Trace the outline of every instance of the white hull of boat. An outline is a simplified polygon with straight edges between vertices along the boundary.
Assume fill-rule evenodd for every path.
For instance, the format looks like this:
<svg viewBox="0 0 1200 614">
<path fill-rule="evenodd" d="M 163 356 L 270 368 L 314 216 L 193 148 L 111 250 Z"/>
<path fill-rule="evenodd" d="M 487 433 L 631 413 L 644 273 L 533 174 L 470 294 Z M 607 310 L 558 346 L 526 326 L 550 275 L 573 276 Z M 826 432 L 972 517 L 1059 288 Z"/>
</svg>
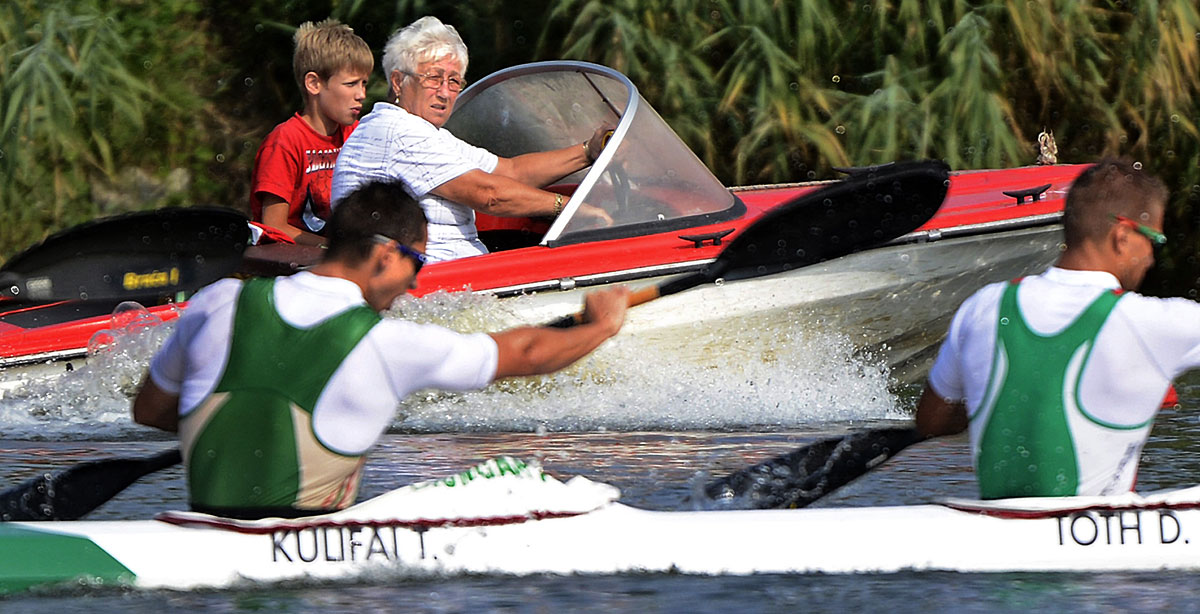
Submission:
<svg viewBox="0 0 1200 614">
<path fill-rule="evenodd" d="M 663 350 L 664 359 L 708 368 L 707 359 L 729 362 L 729 352 L 738 352 L 738 341 L 747 330 L 783 334 L 801 327 L 845 336 L 858 350 L 881 358 L 899 383 L 911 383 L 923 378 L 957 307 L 971 294 L 988 283 L 1039 273 L 1058 258 L 1062 227 L 1056 224 L 988 235 L 903 243 L 874 249 L 789 272 L 697 288 L 682 294 L 669 296 L 631 310 L 619 337 L 637 337 L 641 345 Z M 520 298 L 513 309 L 514 323 L 542 323 L 579 309 L 585 289 L 546 292 Z M 659 283 L 664 277 L 631 283 L 634 287 Z"/>
</svg>

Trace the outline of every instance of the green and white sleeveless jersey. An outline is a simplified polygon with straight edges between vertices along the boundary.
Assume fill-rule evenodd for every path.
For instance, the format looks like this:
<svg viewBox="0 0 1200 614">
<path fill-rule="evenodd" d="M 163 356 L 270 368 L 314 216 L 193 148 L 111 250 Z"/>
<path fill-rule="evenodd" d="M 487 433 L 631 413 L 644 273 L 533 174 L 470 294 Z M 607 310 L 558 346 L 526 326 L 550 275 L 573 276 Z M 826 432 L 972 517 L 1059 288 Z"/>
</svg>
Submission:
<svg viewBox="0 0 1200 614">
<path fill-rule="evenodd" d="M 180 432 L 193 504 L 206 507 L 243 508 L 287 507 L 316 510 L 341 508 L 355 500 L 363 458 L 394 419 L 397 406 L 406 396 L 419 389 L 471 390 L 485 387 L 496 374 L 497 347 L 486 334 L 464 335 L 441 327 L 379 317 L 367 307 L 357 286 L 348 280 L 305 273 L 268 281 L 223 280 L 204 289 L 190 300 L 175 329 L 151 362 L 150 377 L 163 391 L 180 395 Z"/>
<path fill-rule="evenodd" d="M 351 505 L 357 492 L 364 454 L 341 454 L 320 444 L 312 427 L 312 414 L 332 375 L 363 337 L 380 321 L 379 315 L 365 305 L 355 306 L 308 328 L 289 326 L 277 313 L 273 297 L 274 280 L 252 279 L 244 282 L 234 313 L 232 337 L 223 374 L 206 402 L 181 420 L 179 434 L 187 471 L 191 504 L 212 508 L 254 508 L 291 507 L 334 509 Z"/>
<path fill-rule="evenodd" d="M 1052 268 L 1042 275 L 985 287 L 966 301 L 956 314 L 930 374 L 929 385 L 945 399 L 966 401 L 969 420 L 968 428 L 981 495 L 985 498 L 1069 495 L 1102 495 L 1130 491 L 1134 486 L 1140 454 L 1161 401 L 1173 377 L 1200 364 L 1200 305 L 1188 300 L 1150 298 L 1133 293 L 1118 294 L 1119 282 L 1109 273 Z"/>
<path fill-rule="evenodd" d="M 1009 283 L 1001 299 L 992 369 L 983 403 L 969 418 L 983 423 L 974 459 L 982 498 L 1073 495 L 1078 491 L 1081 470 L 1078 455 L 1086 450 L 1086 442 L 1076 446 L 1076 438 L 1111 439 L 1125 432 L 1130 435 L 1124 462 L 1134 464 L 1151 422 L 1126 426 L 1106 423 L 1089 413 L 1079 397 L 1080 374 L 1086 366 L 1100 329 L 1121 297 L 1116 291 L 1103 292 L 1069 327 L 1048 336 L 1031 331 L 1016 303 L 1017 283 Z"/>
</svg>

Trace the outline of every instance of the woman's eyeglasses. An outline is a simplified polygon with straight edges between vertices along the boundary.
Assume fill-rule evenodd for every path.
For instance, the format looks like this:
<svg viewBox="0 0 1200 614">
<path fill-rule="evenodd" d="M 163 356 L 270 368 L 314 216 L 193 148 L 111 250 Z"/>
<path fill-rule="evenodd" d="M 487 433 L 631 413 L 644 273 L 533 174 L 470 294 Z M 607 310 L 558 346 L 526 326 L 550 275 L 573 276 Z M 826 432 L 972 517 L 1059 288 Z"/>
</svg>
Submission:
<svg viewBox="0 0 1200 614">
<path fill-rule="evenodd" d="M 454 92 L 459 92 L 465 87 L 465 83 L 461 78 L 453 76 L 447 76 L 443 74 L 422 74 L 407 72 L 405 73 L 419 79 L 419 83 L 425 88 L 435 90 L 440 88 L 443 82 L 445 82 L 449 91 Z"/>
</svg>

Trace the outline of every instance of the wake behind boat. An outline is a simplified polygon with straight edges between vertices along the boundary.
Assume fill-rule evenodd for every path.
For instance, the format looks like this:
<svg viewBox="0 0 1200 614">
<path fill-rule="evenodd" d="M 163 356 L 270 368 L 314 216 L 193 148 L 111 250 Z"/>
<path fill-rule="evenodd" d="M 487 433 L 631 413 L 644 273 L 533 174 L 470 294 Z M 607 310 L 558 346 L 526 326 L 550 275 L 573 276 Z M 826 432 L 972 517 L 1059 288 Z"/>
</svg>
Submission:
<svg viewBox="0 0 1200 614">
<path fill-rule="evenodd" d="M 448 127 L 465 140 L 507 156 L 580 143 L 594 126 L 607 122 L 617 128 L 595 165 L 552 188 L 572 197 L 557 220 L 480 218 L 481 237 L 494 253 L 431 265 L 421 272 L 417 294 L 467 291 L 499 297 L 522 297 L 511 313 L 516 322 L 539 323 L 577 310 L 584 290 L 617 282 L 649 287 L 677 275 L 703 271 L 742 230 L 788 202 L 829 185 L 825 182 L 726 189 L 649 106 L 626 76 L 605 67 L 576 62 L 548 62 L 508 68 L 485 78 L 463 92 Z M 695 344 L 696 331 L 741 330 L 756 323 L 775 322 L 784 328 L 811 321 L 823 329 L 849 338 L 864 351 L 878 354 L 901 383 L 918 379 L 955 306 L 982 284 L 1041 270 L 1056 258 L 1060 234 L 1059 220 L 1067 187 L 1084 166 L 1070 165 L 953 173 L 942 209 L 928 223 L 892 242 L 818 264 L 743 280 L 735 274 L 681 297 L 669 297 L 630 312 L 623 335 L 675 351 L 673 358 L 702 369 L 711 366 L 711 353 Z M 89 341 L 113 324 L 108 316 L 116 303 L 89 299 L 10 309 L 0 315 L 0 391 L 16 389 L 32 378 L 57 375 L 86 361 Z M 315 262 L 320 252 L 296 246 L 275 244 L 248 248 L 240 270 L 256 274 L 284 274 Z M 611 227 L 595 228 L 573 214 L 584 201 L 607 210 L 615 221 Z M 177 315 L 177 305 L 151 306 L 151 315 L 165 321 Z"/>
<path fill-rule="evenodd" d="M 906 570 L 936 570 L 970 572 L 1200 569 L 1200 549 L 1189 544 L 1200 523 L 1200 489 L 1192 488 L 1145 496 L 1040 498 L 991 501 L 949 500 L 929 505 L 785 510 L 704 509 L 693 511 L 650 511 L 622 505 L 616 488 L 577 477 L 563 483 L 518 460 L 504 456 L 455 475 L 407 486 L 333 514 L 290 520 L 237 521 L 188 512 L 167 512 L 154 520 L 81 522 L 17 522 L 0 524 L 0 593 L 77 581 L 151 588 L 237 587 L 252 583 L 302 579 L 341 580 L 446 573 L 550 574 L 653 572 L 700 574 L 801 573 L 885 573 Z M 737 501 L 716 501 L 707 505 L 726 508 Z"/>
</svg>

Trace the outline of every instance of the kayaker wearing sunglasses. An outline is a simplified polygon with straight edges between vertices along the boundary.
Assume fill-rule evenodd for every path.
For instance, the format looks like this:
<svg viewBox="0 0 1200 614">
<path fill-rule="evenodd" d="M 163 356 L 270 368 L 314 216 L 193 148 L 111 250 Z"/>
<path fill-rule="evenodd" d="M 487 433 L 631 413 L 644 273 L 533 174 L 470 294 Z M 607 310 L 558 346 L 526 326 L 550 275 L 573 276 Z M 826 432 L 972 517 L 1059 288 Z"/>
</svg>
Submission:
<svg viewBox="0 0 1200 614">
<path fill-rule="evenodd" d="M 399 183 L 369 183 L 348 195 L 334 212 L 327 229 L 329 246 L 323 262 L 310 270 L 279 279 L 221 280 L 192 297 L 172 334 L 151 361 L 149 374 L 132 407 L 137 423 L 179 433 L 193 510 L 235 518 L 294 517 L 342 509 L 355 501 L 366 455 L 394 418 L 398 403 L 419 389 L 469 390 L 481 388 L 498 378 L 552 373 L 582 358 L 621 329 L 629 293 L 624 287 L 595 292 L 586 296 L 584 324 L 568 329 L 525 327 L 492 334 L 462 334 L 440 327 L 378 315 L 415 284 L 416 274 L 425 260 L 425 216 Z"/>
<path fill-rule="evenodd" d="M 1200 365 L 1200 304 L 1183 298 L 1157 299 L 1135 293 L 1154 260 L 1154 248 L 1167 242 L 1162 229 L 1168 192 L 1162 182 L 1126 161 L 1104 160 L 1082 173 L 1069 190 L 1063 219 L 1065 247 L 1056 265 L 1037 276 L 987 286 L 968 299 L 956 313 L 918 406 L 917 428 L 927 435 L 952 434 L 968 428 L 977 478 L 982 498 L 1118 494 L 1134 488 L 1141 451 L 1165 393 L 1176 376 Z"/>
</svg>

